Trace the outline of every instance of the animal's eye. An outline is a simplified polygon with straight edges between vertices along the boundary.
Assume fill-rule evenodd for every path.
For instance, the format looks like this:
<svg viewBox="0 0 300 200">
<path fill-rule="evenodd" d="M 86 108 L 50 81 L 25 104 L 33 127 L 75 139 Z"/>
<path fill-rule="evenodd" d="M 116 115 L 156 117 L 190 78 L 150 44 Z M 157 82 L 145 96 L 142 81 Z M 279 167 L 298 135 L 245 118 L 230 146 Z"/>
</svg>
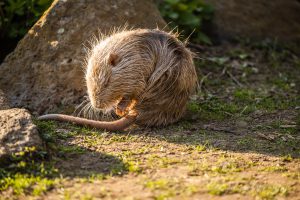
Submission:
<svg viewBox="0 0 300 200">
<path fill-rule="evenodd" d="M 108 63 L 112 66 L 114 67 L 115 66 L 119 63 L 120 59 L 118 55 L 113 53 L 112 52 L 109 56 Z"/>
</svg>

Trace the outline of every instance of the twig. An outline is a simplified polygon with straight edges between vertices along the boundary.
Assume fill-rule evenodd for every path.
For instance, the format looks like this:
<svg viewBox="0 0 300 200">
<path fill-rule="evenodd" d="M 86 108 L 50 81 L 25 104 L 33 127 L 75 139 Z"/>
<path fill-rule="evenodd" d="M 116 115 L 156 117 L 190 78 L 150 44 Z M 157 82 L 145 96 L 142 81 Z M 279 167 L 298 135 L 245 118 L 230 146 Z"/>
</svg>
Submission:
<svg viewBox="0 0 300 200">
<path fill-rule="evenodd" d="M 219 78 L 223 76 L 225 73 L 226 75 L 227 70 L 227 66 L 225 66 L 222 71 L 219 77 Z"/>
<path fill-rule="evenodd" d="M 205 51 L 205 48 L 203 46 L 196 44 L 192 43 L 188 43 L 187 46 L 189 48 L 195 49 L 201 52 Z"/>
<path fill-rule="evenodd" d="M 243 84 L 240 83 L 229 71 L 226 71 L 227 74 L 238 86 L 243 87 Z"/>
<path fill-rule="evenodd" d="M 234 115 L 230 113 L 225 111 L 224 113 L 230 116 L 234 116 Z"/>
<path fill-rule="evenodd" d="M 280 128 L 296 128 L 298 126 L 293 124 L 289 124 L 287 125 L 280 125 Z"/>
<path fill-rule="evenodd" d="M 240 113 L 240 116 L 243 114 L 248 107 L 248 105 L 246 105 Z"/>
<path fill-rule="evenodd" d="M 204 76 L 202 77 L 199 84 L 199 89 L 201 93 L 202 91 L 202 87 L 204 82 L 211 74 L 211 72 L 208 73 Z"/>
<path fill-rule="evenodd" d="M 209 126 L 203 126 L 204 131 L 205 130 L 214 131 L 221 132 L 230 133 L 238 135 L 240 135 L 236 132 L 231 130 L 219 128 L 217 128 Z"/>
</svg>

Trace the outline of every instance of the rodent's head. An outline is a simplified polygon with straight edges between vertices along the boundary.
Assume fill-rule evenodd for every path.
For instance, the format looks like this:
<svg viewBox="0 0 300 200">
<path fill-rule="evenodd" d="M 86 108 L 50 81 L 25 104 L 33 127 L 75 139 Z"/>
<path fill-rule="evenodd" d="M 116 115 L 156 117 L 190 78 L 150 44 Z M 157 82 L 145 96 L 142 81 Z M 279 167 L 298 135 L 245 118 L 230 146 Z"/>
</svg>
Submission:
<svg viewBox="0 0 300 200">
<path fill-rule="evenodd" d="M 123 60 L 124 55 L 114 50 L 111 46 L 116 44 L 109 44 L 109 41 L 103 41 L 97 45 L 93 48 L 89 56 L 87 65 L 86 74 L 85 78 L 86 78 L 87 89 L 89 97 L 91 103 L 94 108 L 99 109 L 105 110 L 110 109 L 120 101 L 123 97 L 130 98 L 135 98 L 138 93 L 140 89 L 137 83 L 139 82 L 137 76 L 132 74 L 131 65 L 126 64 L 126 59 Z"/>
</svg>

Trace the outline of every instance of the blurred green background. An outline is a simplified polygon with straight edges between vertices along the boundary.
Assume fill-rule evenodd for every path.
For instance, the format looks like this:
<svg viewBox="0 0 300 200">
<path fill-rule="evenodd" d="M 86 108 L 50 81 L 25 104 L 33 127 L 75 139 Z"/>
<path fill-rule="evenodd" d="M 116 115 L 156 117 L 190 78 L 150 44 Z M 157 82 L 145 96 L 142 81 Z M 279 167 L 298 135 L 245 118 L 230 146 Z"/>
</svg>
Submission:
<svg viewBox="0 0 300 200">
<path fill-rule="evenodd" d="M 43 13 L 51 4 L 53 0 L 5 0 L 4 2 L 0 2 L 0 16 L 1 14 L 0 22 L 0 30 L 1 38 L 16 38 L 24 36 L 28 30 L 39 18 Z"/>
<path fill-rule="evenodd" d="M 53 0 L 5 0 L 0 2 L 0 42 L 1 46 L 0 55 L 0 63 L 8 53 L 14 49 L 17 43 L 27 32 L 30 28 L 40 17 L 44 12 L 51 4 Z"/>
</svg>

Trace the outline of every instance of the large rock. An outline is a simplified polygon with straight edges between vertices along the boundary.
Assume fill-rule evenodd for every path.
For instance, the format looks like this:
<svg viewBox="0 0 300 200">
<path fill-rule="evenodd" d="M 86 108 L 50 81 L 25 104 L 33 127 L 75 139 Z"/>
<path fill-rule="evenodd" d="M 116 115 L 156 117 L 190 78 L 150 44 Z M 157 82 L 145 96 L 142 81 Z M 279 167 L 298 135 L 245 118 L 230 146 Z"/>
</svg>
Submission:
<svg viewBox="0 0 300 200">
<path fill-rule="evenodd" d="M 214 6 L 215 10 L 215 16 L 214 20 L 215 30 L 220 39 L 230 39 L 238 37 L 248 37 L 256 39 L 262 39 L 266 38 L 277 39 L 278 41 L 293 47 L 299 50 L 300 42 L 300 0 L 275 0 L 271 1 L 253 0 L 205 0 Z"/>
<path fill-rule="evenodd" d="M 165 23 L 161 17 L 159 12 L 153 2 L 149 0 L 115 0 L 113 1 L 101 0 L 94 1 L 90 0 L 79 0 L 75 1 L 59 0 L 55 0 L 51 7 L 31 29 L 28 33 L 19 43 L 14 52 L 7 56 L 0 68 L 0 86 L 4 91 L 13 107 L 25 107 L 34 112 L 39 114 L 55 110 L 58 107 L 78 102 L 83 95 L 84 97 L 86 91 L 82 66 L 84 59 L 84 44 L 94 35 L 98 32 L 107 32 L 113 28 L 123 26 L 127 23 L 129 27 L 140 27 L 149 28 L 164 27 Z"/>
<path fill-rule="evenodd" d="M 0 89 L 0 110 L 9 109 L 9 104 L 7 99 L 3 91 Z"/>
<path fill-rule="evenodd" d="M 6 97 L 3 91 L 0 90 L 0 166 L 5 165 L 11 156 L 19 152 L 31 150 L 43 150 L 43 143 L 38 133 L 37 127 L 33 123 L 30 113 L 24 109 L 15 108 L 11 109 L 9 105 Z"/>
<path fill-rule="evenodd" d="M 13 109 L 0 110 L 0 162 L 2 162 L 14 154 L 22 151 L 26 150 L 26 147 L 34 147 L 37 149 L 42 149 L 42 141 L 39 135 L 36 127 L 33 123 L 30 115 L 27 110 L 15 108 Z"/>
</svg>

